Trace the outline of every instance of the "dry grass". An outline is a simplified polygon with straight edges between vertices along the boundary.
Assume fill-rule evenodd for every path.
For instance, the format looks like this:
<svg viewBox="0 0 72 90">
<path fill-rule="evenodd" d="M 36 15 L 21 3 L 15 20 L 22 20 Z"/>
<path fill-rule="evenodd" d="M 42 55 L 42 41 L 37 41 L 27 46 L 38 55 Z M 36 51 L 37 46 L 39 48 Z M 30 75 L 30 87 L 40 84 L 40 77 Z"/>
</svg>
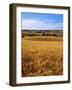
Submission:
<svg viewBox="0 0 72 90">
<path fill-rule="evenodd" d="M 44 36 L 46 37 L 42 36 L 36 37 L 36 36 L 34 37 L 28 37 L 22 38 L 22 77 L 27 76 L 42 76 L 57 75 L 62 75 L 63 73 L 63 42 L 62 37 Z"/>
</svg>

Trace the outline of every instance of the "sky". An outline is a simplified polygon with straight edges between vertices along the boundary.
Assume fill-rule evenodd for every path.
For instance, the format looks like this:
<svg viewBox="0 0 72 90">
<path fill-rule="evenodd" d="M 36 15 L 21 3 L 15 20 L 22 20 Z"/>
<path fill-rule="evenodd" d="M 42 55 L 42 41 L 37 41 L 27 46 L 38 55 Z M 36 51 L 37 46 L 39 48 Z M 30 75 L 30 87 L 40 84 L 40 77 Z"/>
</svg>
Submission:
<svg viewBox="0 0 72 90">
<path fill-rule="evenodd" d="M 34 30 L 63 30 L 63 14 L 52 14 L 48 13 L 50 14 L 46 13 L 35 13 L 25 12 L 21 12 L 21 27 L 23 31 L 23 29 Z"/>
</svg>

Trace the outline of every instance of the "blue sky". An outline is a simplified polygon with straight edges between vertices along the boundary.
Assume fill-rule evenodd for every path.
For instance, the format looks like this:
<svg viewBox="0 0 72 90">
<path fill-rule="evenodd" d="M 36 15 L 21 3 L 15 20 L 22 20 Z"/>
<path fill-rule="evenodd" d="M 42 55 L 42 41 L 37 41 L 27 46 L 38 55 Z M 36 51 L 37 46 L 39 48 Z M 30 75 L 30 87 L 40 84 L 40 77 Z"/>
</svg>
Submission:
<svg viewBox="0 0 72 90">
<path fill-rule="evenodd" d="M 63 14 L 54 14 L 40 13 L 34 13 L 22 12 L 21 15 L 21 20 L 22 24 L 21 22 L 22 28 L 22 29 L 26 29 L 31 30 L 31 29 L 40 30 L 63 30 Z"/>
</svg>

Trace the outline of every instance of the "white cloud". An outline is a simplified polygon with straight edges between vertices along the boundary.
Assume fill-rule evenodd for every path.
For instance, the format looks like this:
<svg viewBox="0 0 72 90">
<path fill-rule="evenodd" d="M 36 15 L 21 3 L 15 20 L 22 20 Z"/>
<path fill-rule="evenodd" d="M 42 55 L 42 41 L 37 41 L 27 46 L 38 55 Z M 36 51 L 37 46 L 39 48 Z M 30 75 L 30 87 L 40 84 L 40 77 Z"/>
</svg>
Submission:
<svg viewBox="0 0 72 90">
<path fill-rule="evenodd" d="M 45 21 L 42 21 L 34 19 L 25 19 L 23 20 L 22 21 L 22 29 L 30 29 L 31 30 L 32 29 L 41 30 L 54 29 L 62 29 L 62 25 L 63 27 L 62 23 L 58 23 L 50 22 L 48 20 L 47 24 Z"/>
</svg>

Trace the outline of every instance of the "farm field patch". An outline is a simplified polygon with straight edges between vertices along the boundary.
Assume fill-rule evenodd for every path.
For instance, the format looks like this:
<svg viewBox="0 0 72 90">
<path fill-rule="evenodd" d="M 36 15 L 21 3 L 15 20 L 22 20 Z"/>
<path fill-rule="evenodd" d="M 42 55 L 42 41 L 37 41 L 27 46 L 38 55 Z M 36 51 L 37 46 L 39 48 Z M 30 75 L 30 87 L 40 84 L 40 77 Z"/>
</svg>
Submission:
<svg viewBox="0 0 72 90">
<path fill-rule="evenodd" d="M 22 45 L 21 43 L 22 51 L 22 77 L 38 76 L 47 76 L 62 75 L 63 73 L 63 37 L 49 36 L 35 36 L 31 37 L 27 36 L 23 38 L 22 39 Z"/>
</svg>

